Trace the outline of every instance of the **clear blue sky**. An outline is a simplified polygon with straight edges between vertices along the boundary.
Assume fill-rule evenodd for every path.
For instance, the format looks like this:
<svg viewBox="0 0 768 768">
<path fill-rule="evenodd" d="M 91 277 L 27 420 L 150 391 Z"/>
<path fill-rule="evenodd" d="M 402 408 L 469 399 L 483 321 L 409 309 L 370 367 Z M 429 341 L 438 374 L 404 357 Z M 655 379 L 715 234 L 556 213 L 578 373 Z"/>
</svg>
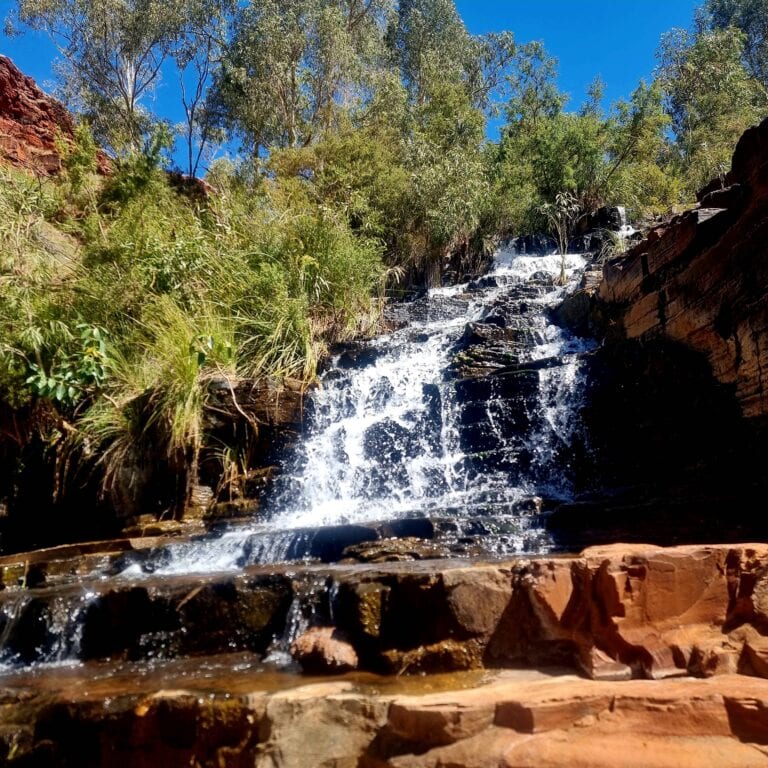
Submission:
<svg viewBox="0 0 768 768">
<path fill-rule="evenodd" d="M 572 107 L 578 106 L 584 98 L 588 86 L 598 73 L 605 82 L 607 103 L 629 96 L 641 78 L 649 79 L 656 64 L 655 53 L 662 34 L 673 27 L 688 27 L 692 22 L 695 8 L 704 0 L 457 0 L 456 4 L 470 31 L 477 34 L 492 31 L 511 30 L 518 42 L 541 40 L 549 54 L 559 60 L 560 88 L 572 96 Z"/>
<path fill-rule="evenodd" d="M 606 83 L 606 105 L 619 98 L 628 97 L 641 78 L 650 78 L 655 65 L 655 54 L 661 35 L 672 27 L 688 27 L 692 22 L 694 10 L 701 0 L 458 0 L 457 6 L 470 31 L 476 34 L 491 31 L 511 30 L 519 42 L 542 40 L 549 53 L 559 59 L 560 87 L 572 96 L 570 108 L 578 108 L 590 83 L 598 73 Z M 11 57 L 24 72 L 32 76 L 43 86 L 52 84 L 51 65 L 55 52 L 45 36 L 28 33 L 19 38 L 0 37 L 0 51 Z M 0 0 L 0 13 L 3 19 L 12 0 Z M 157 94 L 158 112 L 162 113 L 163 87 Z"/>
</svg>

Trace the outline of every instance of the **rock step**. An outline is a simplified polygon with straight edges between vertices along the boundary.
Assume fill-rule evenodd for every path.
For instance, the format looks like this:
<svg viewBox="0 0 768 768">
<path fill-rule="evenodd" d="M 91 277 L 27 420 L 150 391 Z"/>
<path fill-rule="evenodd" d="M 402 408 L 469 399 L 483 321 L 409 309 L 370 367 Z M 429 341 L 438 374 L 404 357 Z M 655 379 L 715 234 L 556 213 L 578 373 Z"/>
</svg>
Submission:
<svg viewBox="0 0 768 768">
<path fill-rule="evenodd" d="M 436 540 L 455 542 L 458 537 L 473 537 L 473 554 L 489 554 L 499 551 L 495 541 L 482 538 L 520 532 L 539 520 L 540 515 L 550 503 L 536 497 L 510 501 L 499 501 L 495 492 L 474 495 L 473 503 L 435 509 L 429 518 L 415 510 L 413 516 L 389 521 L 284 530 L 267 529 L 254 533 L 252 521 L 220 526 L 218 530 L 203 535 L 180 537 L 148 537 L 72 545 L 0 557 L 0 589 L 13 590 L 54 586 L 94 580 L 101 576 L 117 576 L 129 570 L 151 574 L 166 568 L 179 550 L 205 548 L 207 543 L 226 535 L 231 539 L 241 567 L 263 563 L 301 561 L 337 562 L 345 557 L 347 548 L 367 543 L 405 539 L 424 543 Z M 431 558 L 452 556 L 451 551 L 441 554 L 432 548 Z"/>
<path fill-rule="evenodd" d="M 354 648 L 361 669 L 397 673 L 489 668 L 513 665 L 560 664 L 598 679 L 659 678 L 686 675 L 706 676 L 739 671 L 768 677 L 768 544 L 756 545 L 664 548 L 628 545 L 586 550 L 580 557 L 519 558 L 495 562 L 430 561 L 368 565 L 250 567 L 229 576 L 157 576 L 107 583 L 100 580 L 55 587 L 0 592 L 0 637 L 4 662 L 12 666 L 67 660 L 128 660 L 181 658 L 242 650 L 262 655 L 278 646 L 286 649 L 304 627 L 330 626 Z"/>
<path fill-rule="evenodd" d="M 82 768 L 175 765 L 313 768 L 332 765 L 341 768 L 499 768 L 677 768 L 684 766 L 731 768 L 764 768 L 768 763 L 768 682 L 732 675 L 706 680 L 631 681 L 617 684 L 517 672 L 496 673 L 491 680 L 423 678 L 416 687 L 404 682 L 394 686 L 382 680 L 337 679 L 271 691 L 251 672 L 240 670 L 236 680 L 203 680 L 171 674 L 158 689 L 157 672 L 148 684 L 102 683 L 97 695 L 72 687 L 71 680 L 48 684 L 45 693 L 19 682 L 5 687 L 0 706 L 0 756 L 9 767 L 76 765 Z"/>
</svg>

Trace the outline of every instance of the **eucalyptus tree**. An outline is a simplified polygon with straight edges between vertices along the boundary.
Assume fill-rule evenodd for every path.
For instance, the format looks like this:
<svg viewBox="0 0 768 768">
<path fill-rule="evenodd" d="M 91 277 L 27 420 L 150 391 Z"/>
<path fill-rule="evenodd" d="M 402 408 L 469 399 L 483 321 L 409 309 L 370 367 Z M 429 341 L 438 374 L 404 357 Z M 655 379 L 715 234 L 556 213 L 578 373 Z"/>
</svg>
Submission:
<svg viewBox="0 0 768 768">
<path fill-rule="evenodd" d="M 768 114 L 768 94 L 759 81 L 751 76 L 742 63 L 745 36 L 740 30 L 730 27 L 724 30 L 689 32 L 682 30 L 672 30 L 663 37 L 659 55 L 660 63 L 659 78 L 665 93 L 666 106 L 675 136 L 678 161 L 690 195 L 717 174 L 722 174 L 728 169 L 734 146 L 746 128 L 758 122 Z"/>
<path fill-rule="evenodd" d="M 375 67 L 380 54 L 385 20 L 390 8 L 390 0 L 253 0 L 237 9 L 231 41 L 217 80 L 217 103 L 221 122 L 239 132 L 256 155 L 268 148 L 307 146 L 327 133 L 339 112 L 353 107 L 365 98 L 368 70 Z"/>
<path fill-rule="evenodd" d="M 703 23 L 712 30 L 733 27 L 740 29 L 745 34 L 744 43 L 743 58 L 749 72 L 768 88 L 768 0 L 707 0 L 704 5 Z"/>
<path fill-rule="evenodd" d="M 118 157 L 142 151 L 157 119 L 152 101 L 162 77 L 176 69 L 179 76 L 179 91 L 173 95 L 179 98 L 185 115 L 184 135 L 187 147 L 188 173 L 195 174 L 206 145 L 215 137 L 204 104 L 213 73 L 227 43 L 228 23 L 238 0 L 34 0 L 18 0 L 9 22 L 49 33 L 61 57 L 56 64 L 61 96 L 67 104 L 86 118 L 99 142 Z"/>
<path fill-rule="evenodd" d="M 87 116 L 98 139 L 117 154 L 139 151 L 153 120 L 148 101 L 159 83 L 163 66 L 172 52 L 184 20 L 185 1 L 179 0 L 18 0 L 15 14 L 18 22 L 49 33 L 61 56 L 58 67 L 64 99 L 73 107 Z"/>
<path fill-rule="evenodd" d="M 211 89 L 225 53 L 228 48 L 232 21 L 237 5 L 237 0 L 187 0 L 172 55 L 176 65 L 179 87 L 179 96 L 184 115 L 184 122 L 179 130 L 183 136 L 188 175 L 197 176 L 201 162 L 225 138 L 217 122 Z"/>
</svg>

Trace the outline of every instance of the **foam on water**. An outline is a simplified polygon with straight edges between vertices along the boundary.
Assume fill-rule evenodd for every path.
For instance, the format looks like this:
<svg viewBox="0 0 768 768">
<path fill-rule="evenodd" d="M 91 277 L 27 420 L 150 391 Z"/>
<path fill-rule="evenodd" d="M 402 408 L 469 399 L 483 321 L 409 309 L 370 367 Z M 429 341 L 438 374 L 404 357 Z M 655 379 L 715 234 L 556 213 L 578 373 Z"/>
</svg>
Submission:
<svg viewBox="0 0 768 768">
<path fill-rule="evenodd" d="M 348 368 L 338 358 L 331 363 L 312 396 L 311 415 L 305 435 L 294 454 L 287 459 L 277 485 L 265 505 L 264 522 L 226 533 L 216 541 L 192 542 L 170 547 L 168 561 L 154 573 L 178 573 L 230 570 L 246 562 L 281 562 L 300 550 L 302 541 L 324 526 L 419 517 L 451 516 L 460 521 L 490 506 L 507 511 L 518 501 L 538 493 L 568 495 L 567 483 L 561 471 L 548 472 L 554 456 L 566 448 L 577 423 L 575 416 L 581 384 L 579 356 L 589 345 L 550 323 L 547 312 L 574 284 L 586 262 L 580 254 L 532 256 L 501 249 L 490 272 L 482 281 L 432 290 L 422 301 L 427 308 L 403 328 L 369 342 L 373 360 Z M 557 357 L 557 365 L 539 371 L 539 427 L 524 439 L 534 459 L 528 477 L 513 485 L 504 469 L 477 473 L 461 449 L 459 415 L 461 406 L 447 372 L 466 324 L 483 318 L 495 300 L 536 276 L 563 277 L 568 283 L 532 293 L 534 342 L 523 356 L 532 362 Z M 522 550 L 529 539 L 546 549 L 544 534 L 526 529 L 530 522 L 522 518 L 504 541 L 508 551 Z M 504 401 L 490 397 L 486 403 L 488 422 L 503 444 L 505 438 L 499 422 Z M 509 440 L 510 455 L 516 450 Z"/>
</svg>

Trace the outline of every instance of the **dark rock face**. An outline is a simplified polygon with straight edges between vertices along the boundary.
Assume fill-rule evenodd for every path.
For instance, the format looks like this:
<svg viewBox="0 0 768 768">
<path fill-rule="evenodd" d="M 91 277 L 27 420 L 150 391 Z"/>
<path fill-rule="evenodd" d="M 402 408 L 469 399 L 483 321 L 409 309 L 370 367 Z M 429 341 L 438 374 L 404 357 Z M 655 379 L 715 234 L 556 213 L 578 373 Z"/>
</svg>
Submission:
<svg viewBox="0 0 768 768">
<path fill-rule="evenodd" d="M 701 191 L 699 207 L 651 230 L 646 238 L 620 258 L 607 262 L 600 283 L 588 272 L 581 287 L 556 310 L 555 319 L 580 333 L 592 333 L 605 340 L 601 349 L 588 358 L 588 396 L 581 415 L 591 451 L 579 459 L 579 503 L 562 506 L 548 521 L 563 545 L 576 547 L 599 541 L 710 542 L 765 538 L 768 532 L 762 512 L 768 481 L 760 462 L 768 447 L 768 399 L 765 375 L 768 352 L 768 121 L 746 132 L 736 150 L 730 175 Z"/>
<path fill-rule="evenodd" d="M 744 540 L 763 540 L 768 534 L 768 524 L 760 511 L 766 488 L 760 457 L 765 456 L 765 436 L 741 416 L 734 394 L 715 380 L 705 359 L 682 345 L 658 340 L 641 344 L 637 342 L 614 342 L 591 354 L 586 362 L 588 383 L 581 415 L 587 450 L 576 458 L 576 503 L 562 505 L 547 518 L 547 526 L 562 547 L 571 548 L 618 541 L 648 541 L 660 544 L 695 542 L 710 543 Z"/>
<path fill-rule="evenodd" d="M 705 357 L 718 381 L 733 389 L 745 418 L 764 419 L 768 414 L 768 378 L 768 202 L 768 120 L 745 133 L 737 146 L 725 184 L 703 190 L 700 207 L 677 218 L 667 225 L 651 231 L 647 238 L 622 258 L 607 264 L 598 297 L 612 314 L 616 333 L 643 342 L 660 338 L 684 345 Z"/>
<path fill-rule="evenodd" d="M 519 253 L 529 255 L 545 255 L 557 252 L 557 243 L 550 235 L 538 234 L 532 235 L 524 235 L 513 239 L 509 244 Z"/>
</svg>

